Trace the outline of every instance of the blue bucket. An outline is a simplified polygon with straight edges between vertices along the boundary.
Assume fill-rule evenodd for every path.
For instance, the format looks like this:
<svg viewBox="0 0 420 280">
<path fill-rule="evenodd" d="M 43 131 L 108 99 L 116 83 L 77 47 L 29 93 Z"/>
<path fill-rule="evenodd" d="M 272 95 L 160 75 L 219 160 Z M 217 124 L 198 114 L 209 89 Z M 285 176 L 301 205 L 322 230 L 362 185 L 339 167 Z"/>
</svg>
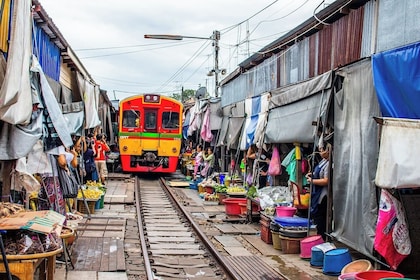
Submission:
<svg viewBox="0 0 420 280">
<path fill-rule="evenodd" d="M 311 254 L 310 265 L 314 267 L 323 267 L 324 259 L 324 255 L 323 251 L 315 246 L 311 248 Z"/>
<path fill-rule="evenodd" d="M 220 185 L 224 185 L 225 174 L 219 174 L 219 181 Z"/>
<path fill-rule="evenodd" d="M 337 248 L 326 252 L 324 256 L 323 271 L 324 274 L 337 276 L 341 274 L 341 271 L 344 267 L 346 265 L 351 262 L 352 262 L 352 259 L 348 249 L 346 248 Z"/>
<path fill-rule="evenodd" d="M 189 184 L 189 188 L 191 189 L 198 190 L 198 183 L 193 181 L 194 182 L 190 182 Z"/>
</svg>

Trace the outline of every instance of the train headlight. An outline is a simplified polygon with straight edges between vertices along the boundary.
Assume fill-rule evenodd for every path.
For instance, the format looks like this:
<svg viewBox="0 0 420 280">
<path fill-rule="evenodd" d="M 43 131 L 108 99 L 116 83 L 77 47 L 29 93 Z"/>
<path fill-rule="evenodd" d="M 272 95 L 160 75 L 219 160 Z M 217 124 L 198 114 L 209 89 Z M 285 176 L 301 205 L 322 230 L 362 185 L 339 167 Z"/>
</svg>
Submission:
<svg viewBox="0 0 420 280">
<path fill-rule="evenodd" d="M 176 147 L 174 147 L 173 146 L 172 151 L 174 154 L 178 152 L 176 151 L 178 151 Z"/>
<path fill-rule="evenodd" d="M 121 150 L 126 151 L 128 150 L 128 147 L 127 146 L 123 146 L 123 149 Z"/>
</svg>

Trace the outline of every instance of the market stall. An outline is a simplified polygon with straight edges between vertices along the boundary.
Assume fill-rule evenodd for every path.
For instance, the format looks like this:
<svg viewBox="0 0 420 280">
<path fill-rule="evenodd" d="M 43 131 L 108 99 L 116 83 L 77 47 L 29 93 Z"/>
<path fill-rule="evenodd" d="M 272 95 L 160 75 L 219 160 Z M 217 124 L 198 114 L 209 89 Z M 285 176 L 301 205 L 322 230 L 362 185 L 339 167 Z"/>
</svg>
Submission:
<svg viewBox="0 0 420 280">
<path fill-rule="evenodd" d="M 55 263 L 57 254 L 61 253 L 63 248 L 61 233 L 65 219 L 65 216 L 51 210 L 43 211 L 27 211 L 23 210 L 0 218 L 0 229 L 2 232 L 2 239 L 4 239 L 4 254 L 7 259 L 2 259 L 3 263 L 0 267 L 0 272 L 6 272 L 7 267 L 11 274 L 23 279 L 28 280 L 34 279 L 35 271 L 39 270 L 41 279 L 54 280 Z"/>
</svg>

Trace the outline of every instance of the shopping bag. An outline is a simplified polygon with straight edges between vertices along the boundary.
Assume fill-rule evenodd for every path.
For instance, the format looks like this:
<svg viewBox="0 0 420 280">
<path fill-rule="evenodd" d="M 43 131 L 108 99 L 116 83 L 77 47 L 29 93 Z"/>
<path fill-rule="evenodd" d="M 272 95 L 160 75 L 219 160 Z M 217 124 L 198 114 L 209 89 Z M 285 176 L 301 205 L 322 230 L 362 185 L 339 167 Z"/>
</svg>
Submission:
<svg viewBox="0 0 420 280">
<path fill-rule="evenodd" d="M 78 183 L 76 178 L 73 172 L 69 171 L 66 170 L 58 166 L 57 166 L 59 178 L 60 185 L 63 195 L 64 198 L 76 198 L 78 193 Z"/>
<path fill-rule="evenodd" d="M 270 161 L 268 170 L 268 174 L 272 176 L 280 175 L 281 173 L 281 165 L 279 152 L 277 147 L 274 147 L 273 149 L 272 156 Z"/>
</svg>

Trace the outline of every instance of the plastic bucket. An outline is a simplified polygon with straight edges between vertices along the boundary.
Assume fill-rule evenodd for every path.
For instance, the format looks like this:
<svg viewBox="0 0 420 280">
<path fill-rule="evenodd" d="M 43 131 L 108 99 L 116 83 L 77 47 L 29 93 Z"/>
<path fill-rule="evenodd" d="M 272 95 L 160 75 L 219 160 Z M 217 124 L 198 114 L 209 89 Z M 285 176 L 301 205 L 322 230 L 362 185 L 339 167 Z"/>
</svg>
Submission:
<svg viewBox="0 0 420 280">
<path fill-rule="evenodd" d="M 324 274 L 329 275 L 333 275 L 337 276 L 341 274 L 341 270 L 342 270 L 344 266 L 353 261 L 352 260 L 352 259 L 348 249 L 346 248 L 337 248 L 326 252 L 324 256 L 323 271 Z"/>
<path fill-rule="evenodd" d="M 189 188 L 194 190 L 198 190 L 198 183 L 193 181 L 189 183 Z"/>
<path fill-rule="evenodd" d="M 240 214 L 242 215 L 246 215 L 247 213 L 247 204 L 245 203 L 240 203 L 238 204 L 240 208 Z"/>
<path fill-rule="evenodd" d="M 224 185 L 225 174 L 219 174 L 219 181 L 220 185 Z"/>
<path fill-rule="evenodd" d="M 294 207 L 282 206 L 277 206 L 276 209 L 276 216 L 279 217 L 293 217 L 297 210 L 298 209 Z"/>
<path fill-rule="evenodd" d="M 227 215 L 240 215 L 241 213 L 241 209 L 239 204 L 242 203 L 242 204 L 245 203 L 246 204 L 247 199 L 245 198 L 227 198 L 223 200 L 223 202 L 225 206 L 225 211 Z"/>
<path fill-rule="evenodd" d="M 321 235 L 316 235 L 314 236 L 310 236 L 305 238 L 300 241 L 300 257 L 306 259 L 312 258 L 311 257 L 311 248 L 315 246 L 324 243 L 324 242 Z"/>
<path fill-rule="evenodd" d="M 324 258 L 324 254 L 322 250 L 316 247 L 312 247 L 311 250 L 311 256 L 310 265 L 316 267 L 321 267 L 323 266 Z"/>
<path fill-rule="evenodd" d="M 371 270 L 369 271 L 359 272 L 355 275 L 355 279 L 358 280 L 380 280 L 384 278 L 400 278 L 400 279 L 404 277 L 404 275 L 397 272 L 392 271 L 380 270 Z"/>
<path fill-rule="evenodd" d="M 279 250 L 281 250 L 282 249 L 280 236 L 279 232 L 273 231 L 271 231 L 272 237 L 273 248 Z"/>
</svg>

